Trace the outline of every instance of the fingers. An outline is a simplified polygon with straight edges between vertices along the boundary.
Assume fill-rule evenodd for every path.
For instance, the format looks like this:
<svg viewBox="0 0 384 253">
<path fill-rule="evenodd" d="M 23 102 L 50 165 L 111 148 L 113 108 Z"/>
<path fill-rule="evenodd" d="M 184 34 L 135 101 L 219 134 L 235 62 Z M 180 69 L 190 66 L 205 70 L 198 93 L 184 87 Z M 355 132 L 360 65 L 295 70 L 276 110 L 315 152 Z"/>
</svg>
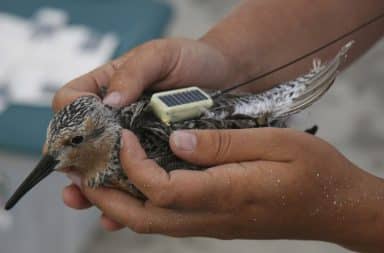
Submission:
<svg viewBox="0 0 384 253">
<path fill-rule="evenodd" d="M 135 48 L 125 55 L 94 70 L 70 82 L 58 91 L 55 95 L 52 105 L 55 112 L 59 110 L 80 96 L 93 95 L 99 95 L 101 86 L 108 86 L 108 94 L 104 99 L 104 103 L 114 107 L 120 107 L 135 101 L 141 94 L 145 88 L 165 78 L 170 71 L 177 65 L 180 47 L 179 43 L 161 40 L 155 40 Z M 167 83 L 173 82 L 168 80 Z"/>
<path fill-rule="evenodd" d="M 144 89 L 159 82 L 167 76 L 177 64 L 180 52 L 180 47 L 179 43 L 175 43 L 171 40 L 156 40 L 144 44 L 132 50 L 126 55 L 124 64 L 112 77 L 108 87 L 108 96 L 104 99 L 104 103 L 114 107 L 120 107 L 135 101 L 142 93 Z"/>
<path fill-rule="evenodd" d="M 142 202 L 132 197 L 128 194 L 120 191 L 109 188 L 102 188 L 92 189 L 86 186 L 84 186 L 83 190 L 88 199 L 96 206 L 103 211 L 104 215 L 109 217 L 115 221 L 120 224 L 130 225 L 134 221 L 139 219 L 138 215 L 140 215 L 139 209 L 140 211 L 143 206 Z M 131 208 L 126 208 L 129 206 Z"/>
<path fill-rule="evenodd" d="M 216 228 L 224 222 L 224 215 L 216 214 L 190 213 L 161 208 L 152 205 L 148 202 L 144 203 L 123 192 L 108 188 L 104 188 L 92 189 L 84 186 L 84 193 L 98 208 L 102 210 L 105 216 L 110 217 L 118 223 L 112 222 L 108 219 L 102 218 L 103 225 L 110 229 L 119 229 L 121 224 L 127 226 L 136 232 L 141 233 L 158 233 L 176 236 L 212 235 L 208 228 Z"/>
<path fill-rule="evenodd" d="M 197 84 L 203 87 L 209 88 L 218 87 L 232 83 L 238 78 L 230 64 L 228 58 L 218 50 L 204 43 L 185 39 L 169 39 L 165 40 L 155 40 L 148 42 L 133 49 L 123 56 L 88 73 L 70 82 L 57 92 L 54 98 L 52 106 L 55 111 L 59 110 L 64 106 L 68 104 L 78 97 L 88 95 L 99 95 L 101 86 L 107 86 L 108 90 L 103 102 L 113 107 L 120 107 L 133 102 L 139 97 L 146 88 L 151 87 L 155 89 L 160 89 L 180 87 L 193 84 Z"/>
<path fill-rule="evenodd" d="M 80 190 L 79 187 L 74 184 L 68 185 L 70 186 L 65 187 L 62 194 L 63 200 L 66 205 L 71 208 L 80 210 L 89 208 L 93 206 Z M 117 222 L 103 214 L 101 217 L 101 224 L 106 230 L 111 231 L 115 231 L 120 229 L 124 227 L 125 226 Z"/>
<path fill-rule="evenodd" d="M 166 39 L 164 40 L 154 40 L 144 44 L 130 51 L 125 57 L 125 63 L 116 73 L 111 80 L 108 91 L 110 95 L 103 101 L 108 104 L 117 107 L 131 103 L 137 99 L 144 89 L 150 87 L 156 89 L 169 89 L 191 85 L 197 85 L 208 88 L 220 87 L 235 82 L 238 78 L 237 71 L 235 71 L 229 58 L 225 56 L 222 52 L 207 44 L 193 40 L 183 39 Z"/>
<path fill-rule="evenodd" d="M 76 209 L 85 209 L 91 207 L 92 205 L 88 200 L 82 193 L 80 189 L 76 186 L 76 185 L 72 184 L 70 185 L 65 187 L 62 193 L 62 197 L 65 204 L 70 207 Z"/>
<path fill-rule="evenodd" d="M 89 95 L 97 96 L 100 92 L 100 88 L 103 86 L 107 86 L 110 80 L 118 68 L 122 65 L 124 61 L 124 57 L 120 57 L 82 76 L 71 81 L 59 90 L 55 95 L 52 104 L 52 109 L 56 112 L 79 97 Z"/>
<path fill-rule="evenodd" d="M 193 163 L 207 166 L 235 162 L 255 160 L 287 161 L 291 160 L 299 145 L 298 141 L 300 133 L 289 129 L 265 128 L 257 129 L 227 130 L 175 131 L 170 138 L 170 144 L 173 152 L 181 158 Z"/>
<path fill-rule="evenodd" d="M 82 91 L 68 87 L 65 86 L 58 91 L 57 91 L 53 99 L 52 104 L 52 108 L 54 112 L 56 112 L 60 110 L 64 107 L 72 102 L 78 98 L 82 96 L 96 96 L 97 93 L 92 91 Z"/>
<path fill-rule="evenodd" d="M 157 206 L 166 207 L 191 208 L 197 209 L 205 206 L 215 206 L 217 202 L 224 201 L 223 197 L 228 198 L 231 194 L 228 190 L 228 178 L 224 176 L 220 176 L 219 170 L 212 169 L 203 171 L 177 170 L 168 173 L 151 159 L 148 159 L 145 153 L 134 134 L 128 131 L 123 131 L 122 137 L 123 141 L 123 147 L 120 153 L 120 159 L 126 174 L 129 179 L 151 202 Z"/>
<path fill-rule="evenodd" d="M 121 229 L 125 227 L 125 226 L 111 219 L 104 214 L 102 214 L 100 220 L 101 224 L 103 227 L 105 229 L 109 231 L 116 231 Z"/>
</svg>

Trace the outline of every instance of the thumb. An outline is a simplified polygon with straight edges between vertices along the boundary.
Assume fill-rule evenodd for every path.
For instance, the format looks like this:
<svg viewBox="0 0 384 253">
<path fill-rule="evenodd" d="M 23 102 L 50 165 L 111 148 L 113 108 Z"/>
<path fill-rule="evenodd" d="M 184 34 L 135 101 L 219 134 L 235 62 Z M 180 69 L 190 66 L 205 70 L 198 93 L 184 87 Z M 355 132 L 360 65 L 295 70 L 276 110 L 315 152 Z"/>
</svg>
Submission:
<svg viewBox="0 0 384 253">
<path fill-rule="evenodd" d="M 170 40 L 155 40 L 144 44 L 134 49 L 125 55 L 124 59 L 124 63 L 116 72 L 111 79 L 108 86 L 108 93 L 103 102 L 113 107 L 120 107 L 136 101 L 143 91 L 151 85 L 166 78 L 168 74 L 172 71 L 178 60 L 179 56 L 179 47 L 177 43 L 174 43 Z"/>
<path fill-rule="evenodd" d="M 197 164 L 207 166 L 217 165 L 226 163 L 256 160 L 286 161 L 292 159 L 294 152 L 297 152 L 295 139 L 297 135 L 294 130 L 271 128 L 258 128 L 260 129 L 214 130 L 183 130 L 173 132 L 170 138 L 170 145 L 173 152 L 182 159 Z"/>
</svg>

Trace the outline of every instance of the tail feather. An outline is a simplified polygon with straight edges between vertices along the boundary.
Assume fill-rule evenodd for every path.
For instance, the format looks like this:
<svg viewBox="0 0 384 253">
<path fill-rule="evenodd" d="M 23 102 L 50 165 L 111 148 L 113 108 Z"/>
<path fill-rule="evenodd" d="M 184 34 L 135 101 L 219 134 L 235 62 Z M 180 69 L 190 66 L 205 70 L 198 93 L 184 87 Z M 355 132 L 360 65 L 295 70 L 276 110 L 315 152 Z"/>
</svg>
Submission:
<svg viewBox="0 0 384 253">
<path fill-rule="evenodd" d="M 294 80 L 278 85 L 271 89 L 259 94 L 225 94 L 215 101 L 215 105 L 205 112 L 204 118 L 213 118 L 221 120 L 242 116 L 253 118 L 266 118 L 270 121 L 287 118 L 291 115 L 303 110 L 312 104 L 322 96 L 333 84 L 339 71 L 341 65 L 346 57 L 347 52 L 354 42 L 349 42 L 343 47 L 333 60 L 325 64 L 321 64 L 319 60 L 315 60 L 313 69 L 308 74 L 301 76 Z"/>
<path fill-rule="evenodd" d="M 333 84 L 339 71 L 341 65 L 346 57 L 347 52 L 352 46 L 353 42 L 351 41 L 344 46 L 336 56 L 335 58 L 328 63 L 320 66 L 314 61 L 314 69 L 300 80 L 300 78 L 290 82 L 291 86 L 293 83 L 292 89 L 287 89 L 287 93 L 282 94 L 286 98 L 279 100 L 283 102 L 279 102 L 272 110 L 272 118 L 284 118 L 296 113 L 308 107 L 321 97 Z"/>
</svg>

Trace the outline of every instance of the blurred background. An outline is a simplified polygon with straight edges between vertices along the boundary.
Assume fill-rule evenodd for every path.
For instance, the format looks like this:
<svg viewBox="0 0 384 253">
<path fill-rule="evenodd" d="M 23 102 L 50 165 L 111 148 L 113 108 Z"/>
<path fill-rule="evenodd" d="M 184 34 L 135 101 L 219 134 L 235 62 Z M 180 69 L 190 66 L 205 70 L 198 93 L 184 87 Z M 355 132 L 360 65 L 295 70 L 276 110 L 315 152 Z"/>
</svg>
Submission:
<svg viewBox="0 0 384 253">
<path fill-rule="evenodd" d="M 163 36 L 198 38 L 240 1 L 230 0 L 177 0 L 161 1 L 139 0 L 0 0 L 0 205 L 37 162 L 39 152 L 44 139 L 46 126 L 51 116 L 49 105 L 55 90 L 69 80 L 89 70 L 147 40 Z M 53 174 L 32 191 L 8 214 L 0 209 L 0 253 L 37 253 L 54 252 L 58 253 L 105 252 L 204 252 L 261 252 L 265 253 L 280 252 L 304 253 L 311 252 L 350 252 L 337 246 L 319 242 L 287 241 L 260 241 L 240 240 L 226 241 L 196 238 L 177 239 L 160 236 L 138 235 L 128 230 L 112 233 L 103 232 L 98 223 L 99 212 L 94 209 L 83 211 L 75 211 L 65 207 L 61 200 L 61 188 L 70 182 L 63 175 Z M 384 41 L 381 41 L 369 52 L 340 76 L 335 85 L 320 102 L 316 104 L 303 116 L 320 126 L 319 136 L 332 144 L 357 165 L 379 176 L 384 177 L 384 119 L 382 111 L 384 104 L 382 97 L 384 93 Z"/>
</svg>

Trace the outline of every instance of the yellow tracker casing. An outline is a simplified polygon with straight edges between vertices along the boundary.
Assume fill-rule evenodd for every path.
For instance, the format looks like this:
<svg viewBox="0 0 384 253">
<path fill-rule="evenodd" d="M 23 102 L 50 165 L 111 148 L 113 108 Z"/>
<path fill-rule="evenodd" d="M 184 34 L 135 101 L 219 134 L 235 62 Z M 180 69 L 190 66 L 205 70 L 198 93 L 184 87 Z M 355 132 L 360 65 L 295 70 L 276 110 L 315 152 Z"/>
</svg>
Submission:
<svg viewBox="0 0 384 253">
<path fill-rule="evenodd" d="M 198 87 L 187 87 L 189 88 L 184 88 L 173 90 L 155 93 L 152 96 L 150 102 L 150 106 L 156 116 L 162 121 L 167 124 L 170 124 L 171 122 L 175 122 L 200 116 L 205 109 L 209 108 L 213 105 L 213 101 L 209 95 Z"/>
</svg>

